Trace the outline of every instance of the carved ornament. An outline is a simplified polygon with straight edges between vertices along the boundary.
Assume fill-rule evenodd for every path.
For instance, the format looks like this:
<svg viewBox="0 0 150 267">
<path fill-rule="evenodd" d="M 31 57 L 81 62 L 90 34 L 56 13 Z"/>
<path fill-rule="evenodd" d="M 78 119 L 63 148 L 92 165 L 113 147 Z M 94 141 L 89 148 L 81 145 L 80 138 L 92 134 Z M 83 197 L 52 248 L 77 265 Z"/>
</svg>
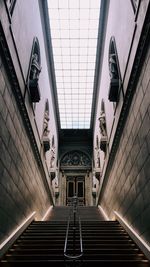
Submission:
<svg viewBox="0 0 150 267">
<path fill-rule="evenodd" d="M 64 156 L 61 161 L 61 166 L 89 166 L 87 167 L 91 166 L 91 161 L 88 156 L 84 153 L 79 151 L 71 151 L 64 155 Z"/>
</svg>

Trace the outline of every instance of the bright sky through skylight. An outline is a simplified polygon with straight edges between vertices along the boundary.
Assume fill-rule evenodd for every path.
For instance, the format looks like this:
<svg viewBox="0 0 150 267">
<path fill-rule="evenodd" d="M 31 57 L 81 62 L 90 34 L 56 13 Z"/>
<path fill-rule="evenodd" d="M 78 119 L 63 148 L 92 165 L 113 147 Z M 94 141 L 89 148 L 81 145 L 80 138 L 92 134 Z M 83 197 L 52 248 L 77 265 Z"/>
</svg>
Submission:
<svg viewBox="0 0 150 267">
<path fill-rule="evenodd" d="M 56 82 L 61 128 L 64 129 L 86 129 L 90 128 L 91 113 L 93 93 L 95 66 L 99 19 L 100 7 L 100 0 L 48 0 L 48 6 L 53 52 Z"/>
</svg>

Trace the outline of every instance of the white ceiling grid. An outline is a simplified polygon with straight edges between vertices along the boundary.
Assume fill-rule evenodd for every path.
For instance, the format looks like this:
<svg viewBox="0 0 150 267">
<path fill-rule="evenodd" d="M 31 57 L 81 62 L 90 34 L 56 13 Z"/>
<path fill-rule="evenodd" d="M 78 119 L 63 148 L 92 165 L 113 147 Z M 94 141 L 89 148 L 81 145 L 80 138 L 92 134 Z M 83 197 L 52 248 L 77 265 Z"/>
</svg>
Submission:
<svg viewBox="0 0 150 267">
<path fill-rule="evenodd" d="M 100 0 L 48 0 L 48 8 L 50 24 L 52 42 L 55 72 L 58 101 L 61 126 L 62 129 L 86 129 L 90 128 L 91 113 L 93 93 L 95 68 L 96 55 L 100 7 Z"/>
</svg>

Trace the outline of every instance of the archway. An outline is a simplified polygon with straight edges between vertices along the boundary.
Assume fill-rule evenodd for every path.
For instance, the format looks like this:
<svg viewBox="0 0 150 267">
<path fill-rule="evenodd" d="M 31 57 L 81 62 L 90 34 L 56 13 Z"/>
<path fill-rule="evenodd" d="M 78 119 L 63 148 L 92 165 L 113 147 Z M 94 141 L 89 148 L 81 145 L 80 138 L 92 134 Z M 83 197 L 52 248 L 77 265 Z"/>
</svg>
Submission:
<svg viewBox="0 0 150 267">
<path fill-rule="evenodd" d="M 64 196 L 66 205 L 70 205 L 72 197 L 76 194 L 78 197 L 80 207 L 81 206 L 86 205 L 87 201 L 88 195 L 89 190 L 87 189 L 90 185 L 89 171 L 91 170 L 91 160 L 87 154 L 81 151 L 76 150 L 72 150 L 74 151 L 67 152 L 62 158 L 60 162 L 60 167 L 63 174 L 65 192 Z"/>
</svg>

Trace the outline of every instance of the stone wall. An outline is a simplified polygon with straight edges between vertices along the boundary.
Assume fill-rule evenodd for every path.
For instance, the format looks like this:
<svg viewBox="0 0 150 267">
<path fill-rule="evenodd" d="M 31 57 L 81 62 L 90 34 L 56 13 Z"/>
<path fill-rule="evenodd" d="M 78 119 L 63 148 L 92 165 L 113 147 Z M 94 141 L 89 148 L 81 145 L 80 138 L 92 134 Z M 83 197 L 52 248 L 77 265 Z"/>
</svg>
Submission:
<svg viewBox="0 0 150 267">
<path fill-rule="evenodd" d="M 39 220 L 42 217 L 50 205 L 50 193 L 48 185 L 44 184 L 44 175 L 42 172 L 42 168 L 38 165 L 34 153 L 33 155 L 32 145 L 29 139 L 22 119 L 21 114 L 15 99 L 11 85 L 9 82 L 2 59 L 0 57 L 0 241 L 2 241 L 11 234 L 14 229 L 28 216 L 34 211 L 37 211 L 36 215 Z"/>
<path fill-rule="evenodd" d="M 150 188 L 150 77 L 149 73 L 150 65 L 150 46 L 149 48 L 139 78 L 137 86 L 131 105 L 127 118 L 122 134 L 118 149 L 115 157 L 113 160 L 113 165 L 109 174 L 108 181 L 105 185 L 101 194 L 100 203 L 110 218 L 114 218 L 113 210 L 118 211 L 133 228 L 150 244 L 150 228 L 149 224 L 150 218 L 150 200 L 149 196 Z"/>
<path fill-rule="evenodd" d="M 57 123 L 55 117 L 55 112 L 53 102 L 53 90 L 51 77 L 49 73 L 48 52 L 43 20 L 43 9 L 37 0 L 28 1 L 17 1 L 12 14 L 10 14 L 5 1 L 0 1 L 0 241 L 4 241 L 33 211 L 36 211 L 36 218 L 40 220 L 53 202 L 52 186 L 49 175 L 51 154 L 50 150 L 45 153 L 43 145 L 43 133 L 45 104 L 48 99 L 49 105 L 49 129 L 50 147 L 54 138 L 55 148 L 55 166 L 57 159 L 57 149 L 58 145 L 57 130 Z M 41 63 L 42 69 L 39 78 L 39 85 L 41 96 L 40 102 L 35 104 L 31 103 L 30 93 L 27 89 L 27 78 L 30 60 L 33 41 L 36 35 L 40 45 Z"/>
</svg>

